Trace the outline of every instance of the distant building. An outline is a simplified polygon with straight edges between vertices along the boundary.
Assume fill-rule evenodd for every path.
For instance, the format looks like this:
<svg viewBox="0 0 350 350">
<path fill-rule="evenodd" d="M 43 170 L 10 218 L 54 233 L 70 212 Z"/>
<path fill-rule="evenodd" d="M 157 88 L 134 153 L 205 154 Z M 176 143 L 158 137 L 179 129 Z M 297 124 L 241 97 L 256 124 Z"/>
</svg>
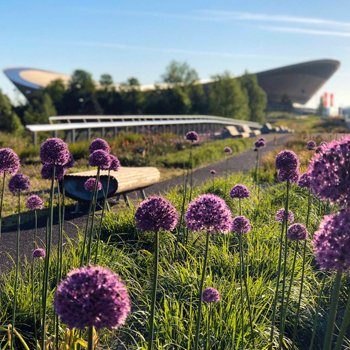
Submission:
<svg viewBox="0 0 350 350">
<path fill-rule="evenodd" d="M 324 84 L 336 71 L 340 65 L 339 61 L 328 59 L 324 59 L 301 63 L 256 73 L 259 85 L 263 88 L 267 95 L 268 101 L 270 108 L 278 107 L 282 103 L 284 99 L 288 99 L 292 103 L 305 104 Z M 5 69 L 4 73 L 11 81 L 29 100 L 33 97 L 43 88 L 54 80 L 61 79 L 67 84 L 71 76 L 39 69 L 18 67 Z M 157 85 L 141 85 L 141 90 L 145 91 L 154 89 Z M 208 88 L 214 81 L 198 82 Z M 161 88 L 171 88 L 170 84 L 156 84 Z M 119 85 L 115 86 L 118 90 Z"/>
</svg>

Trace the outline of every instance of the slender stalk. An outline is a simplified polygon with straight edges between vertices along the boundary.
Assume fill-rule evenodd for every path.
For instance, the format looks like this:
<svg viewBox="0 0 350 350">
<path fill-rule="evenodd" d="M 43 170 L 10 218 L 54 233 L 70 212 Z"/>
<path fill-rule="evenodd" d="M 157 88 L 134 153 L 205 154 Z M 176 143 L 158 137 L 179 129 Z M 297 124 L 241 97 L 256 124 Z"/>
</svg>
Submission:
<svg viewBox="0 0 350 350">
<path fill-rule="evenodd" d="M 337 308 L 339 296 L 341 282 L 342 272 L 338 271 L 336 275 L 336 276 L 333 288 L 332 295 L 331 304 L 328 318 L 323 350 L 331 350 L 332 348 L 332 343 L 333 333 L 336 317 Z"/>
<path fill-rule="evenodd" d="M 35 298 L 35 290 L 34 292 L 35 286 L 34 280 L 35 278 L 34 274 L 35 268 L 35 259 L 32 259 L 31 270 L 31 284 L 32 294 L 31 292 L 32 302 L 33 319 L 34 329 L 34 334 L 35 340 L 36 342 L 38 338 L 37 336 L 36 317 Z M 36 343 L 36 347 L 37 349 L 37 345 Z"/>
<path fill-rule="evenodd" d="M 190 186 L 189 201 L 193 200 L 192 199 L 193 185 L 193 144 L 191 144 L 190 151 Z"/>
<path fill-rule="evenodd" d="M 209 232 L 207 232 L 206 237 L 206 243 L 204 259 L 202 273 L 199 291 L 198 296 L 199 303 L 198 308 L 198 313 L 196 322 L 196 326 L 195 341 L 194 350 L 198 350 L 199 344 L 200 325 L 201 321 L 202 303 L 202 296 L 204 284 L 204 282 L 206 274 L 208 255 L 209 247 L 209 240 L 210 236 Z"/>
<path fill-rule="evenodd" d="M 87 216 L 84 231 L 84 236 L 83 245 L 81 253 L 80 262 L 80 267 L 82 267 L 84 265 L 85 249 L 87 241 L 88 230 L 89 226 L 89 222 L 90 216 L 92 209 L 93 202 L 93 198 L 92 198 L 89 205 L 88 215 Z"/>
<path fill-rule="evenodd" d="M 279 288 L 281 272 L 282 260 L 283 243 L 283 239 L 285 228 L 286 225 L 287 227 L 288 215 L 288 211 L 289 189 L 289 181 L 287 181 L 286 188 L 286 194 L 287 192 L 286 199 L 285 210 L 287 209 L 284 216 L 281 227 L 281 231 L 279 248 L 278 269 L 277 271 L 276 286 L 272 309 L 272 316 L 270 338 L 270 344 L 269 348 L 272 349 L 272 346 L 274 334 L 275 321 L 276 317 L 276 312 L 278 297 Z"/>
<path fill-rule="evenodd" d="M 239 214 L 241 217 L 242 213 L 241 199 L 241 198 L 239 198 Z"/>
<path fill-rule="evenodd" d="M 346 329 L 347 331 L 350 321 L 350 295 L 349 293 L 346 308 L 344 313 L 344 317 L 342 322 L 337 340 L 334 350 L 340 350 L 342 346 L 345 334 L 346 334 Z"/>
<path fill-rule="evenodd" d="M 37 210 L 34 210 L 34 214 L 35 228 L 33 235 L 33 250 L 36 249 L 37 243 L 36 243 L 38 228 L 38 219 Z"/>
<path fill-rule="evenodd" d="M 152 291 L 151 312 L 149 322 L 149 333 L 148 346 L 148 350 L 152 350 L 153 348 L 154 326 L 155 312 L 156 298 L 157 288 L 158 276 L 159 254 L 159 233 L 155 231 L 154 253 L 154 269 L 153 282 Z"/>
<path fill-rule="evenodd" d="M 49 223 L 46 236 L 46 253 L 44 271 L 43 283 L 42 290 L 43 288 L 42 298 L 43 298 L 42 302 L 43 314 L 42 319 L 41 342 L 41 349 L 46 349 L 46 326 L 47 304 L 47 294 L 49 274 L 49 267 L 51 251 L 51 246 L 53 226 L 53 210 L 54 190 L 55 176 L 56 168 L 54 165 L 53 172 L 51 181 L 50 200 L 50 216 Z"/>
<path fill-rule="evenodd" d="M 208 307 L 207 324 L 207 335 L 206 346 L 206 350 L 210 350 L 211 349 L 210 346 L 210 330 L 211 314 L 211 305 L 212 304 L 208 303 L 208 304 L 207 308 Z"/>
<path fill-rule="evenodd" d="M 228 174 L 228 156 L 225 156 L 225 180 L 224 191 L 226 195 L 227 188 Z"/>
<path fill-rule="evenodd" d="M 19 266 L 19 262 L 20 258 L 19 254 L 20 240 L 20 190 L 18 193 L 18 203 L 17 212 L 18 216 L 17 221 L 17 225 L 16 246 L 16 267 L 15 276 L 14 289 L 13 310 L 12 317 L 11 338 L 11 349 L 14 349 L 14 336 L 15 320 L 16 316 L 17 300 L 18 284 Z"/>
<path fill-rule="evenodd" d="M 93 326 L 89 326 L 88 329 L 88 350 L 94 350 L 93 337 Z"/>
<path fill-rule="evenodd" d="M 0 201 L 0 237 L 1 239 L 2 231 L 2 215 L 3 201 L 5 186 L 5 182 L 6 172 L 4 172 L 3 175 L 2 185 Z"/>
</svg>

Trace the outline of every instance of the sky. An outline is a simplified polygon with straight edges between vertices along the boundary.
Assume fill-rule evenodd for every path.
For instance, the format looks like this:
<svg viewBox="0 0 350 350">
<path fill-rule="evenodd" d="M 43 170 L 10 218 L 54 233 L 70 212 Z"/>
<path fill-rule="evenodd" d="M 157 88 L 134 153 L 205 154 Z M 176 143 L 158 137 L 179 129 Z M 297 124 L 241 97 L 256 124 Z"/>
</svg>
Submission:
<svg viewBox="0 0 350 350">
<path fill-rule="evenodd" d="M 339 60 L 342 66 L 307 105 L 317 106 L 321 95 L 326 91 L 334 93 L 336 106 L 350 106 L 350 96 L 348 87 L 350 78 L 350 0 L 263 0 L 132 0 L 54 0 L 10 0 L 0 0 L 0 89 L 11 97 L 14 102 L 18 100 L 19 94 L 1 71 L 8 67 L 31 67 L 69 74 L 75 69 L 83 69 L 89 71 L 97 81 L 102 73 L 110 73 L 117 84 L 132 76 L 137 77 L 142 84 L 151 84 L 160 80 L 170 60 L 185 61 L 198 72 L 200 78 L 205 80 L 226 70 L 239 77 L 246 69 L 251 73 L 310 60 L 328 58 Z"/>
</svg>

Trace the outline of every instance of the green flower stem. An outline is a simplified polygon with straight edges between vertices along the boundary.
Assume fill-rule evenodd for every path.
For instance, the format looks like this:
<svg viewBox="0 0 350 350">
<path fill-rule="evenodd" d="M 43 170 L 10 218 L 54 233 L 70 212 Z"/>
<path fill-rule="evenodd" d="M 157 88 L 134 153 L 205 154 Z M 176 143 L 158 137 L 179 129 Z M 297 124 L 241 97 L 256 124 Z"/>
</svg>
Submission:
<svg viewBox="0 0 350 350">
<path fill-rule="evenodd" d="M 36 249 L 37 245 L 36 241 L 37 237 L 38 227 L 38 219 L 37 210 L 34 210 L 34 214 L 35 228 L 33 235 L 33 250 Z"/>
<path fill-rule="evenodd" d="M 346 308 L 344 313 L 344 317 L 342 322 L 337 340 L 335 347 L 335 350 L 341 350 L 341 348 L 343 343 L 344 337 L 348 328 L 350 321 L 350 294 L 349 294 L 347 303 Z"/>
<path fill-rule="evenodd" d="M 46 252 L 44 272 L 42 291 L 42 304 L 43 312 L 42 319 L 41 342 L 41 349 L 46 349 L 46 326 L 47 304 L 48 281 L 49 279 L 49 267 L 51 251 L 51 246 L 53 226 L 53 210 L 54 190 L 55 176 L 56 170 L 56 166 L 53 166 L 53 172 L 51 181 L 50 200 L 50 211 L 49 224 L 47 228 L 46 239 Z"/>
<path fill-rule="evenodd" d="M 204 260 L 203 264 L 202 273 L 198 297 L 199 304 L 198 305 L 198 313 L 196 322 L 196 326 L 195 341 L 194 350 L 198 350 L 199 344 L 200 326 L 201 322 L 202 302 L 202 296 L 204 284 L 205 276 L 206 276 L 207 262 L 208 258 L 209 244 L 210 233 L 208 232 L 207 231 L 206 238 L 206 242 Z"/>
<path fill-rule="evenodd" d="M 189 203 L 192 199 L 193 185 L 193 144 L 192 142 L 190 149 L 190 188 L 189 199 Z"/>
<path fill-rule="evenodd" d="M 87 239 L 90 216 L 92 209 L 93 202 L 93 198 L 92 198 L 89 205 L 88 215 L 87 216 L 84 231 L 84 238 L 83 243 L 80 260 L 80 267 L 82 267 L 84 265 L 85 249 L 87 243 Z"/>
<path fill-rule="evenodd" d="M 304 281 L 305 271 L 306 256 L 307 244 L 307 240 L 305 240 L 303 245 L 302 260 L 302 267 L 301 278 L 299 295 L 298 300 L 297 308 L 295 316 L 294 326 L 292 340 L 292 350 L 294 349 L 296 336 L 299 323 L 299 319 L 301 303 L 302 298 Z M 308 193 L 308 205 L 307 210 L 306 225 L 307 230 L 309 226 L 310 215 L 311 209 L 311 191 L 309 188 Z"/>
<path fill-rule="evenodd" d="M 33 320 L 34 328 L 34 332 L 35 342 L 38 338 L 37 336 L 36 317 L 35 298 L 35 290 L 34 292 L 35 286 L 35 278 L 34 274 L 35 268 L 35 258 L 32 259 L 31 268 L 31 284 L 32 294 L 31 292 L 32 302 Z M 36 347 L 37 349 L 37 346 Z"/>
<path fill-rule="evenodd" d="M 244 349 L 244 305 L 243 286 L 243 272 L 242 253 L 241 251 L 242 247 L 241 238 L 239 234 L 238 236 L 239 240 L 240 254 L 239 252 L 240 268 L 240 291 L 241 311 L 241 330 L 242 340 L 242 344 L 241 348 Z"/>
<path fill-rule="evenodd" d="M 224 193 L 226 194 L 227 189 L 228 173 L 228 156 L 225 156 L 225 178 Z"/>
<path fill-rule="evenodd" d="M 239 216 L 242 216 L 242 209 L 241 202 L 241 198 L 239 198 Z"/>
<path fill-rule="evenodd" d="M 3 175 L 2 186 L 0 200 L 0 237 L 1 239 L 2 231 L 2 213 L 3 205 L 3 201 L 5 186 L 5 182 L 6 172 L 4 172 Z"/>
<path fill-rule="evenodd" d="M 338 271 L 336 275 L 336 276 L 333 288 L 330 309 L 327 324 L 326 332 L 325 337 L 323 348 L 323 350 L 331 350 L 332 348 L 332 343 L 333 333 L 336 317 L 340 288 L 341 282 L 342 272 Z"/>
<path fill-rule="evenodd" d="M 93 328 L 94 327 L 90 326 L 88 328 L 88 350 L 94 350 L 93 337 Z"/>
<path fill-rule="evenodd" d="M 274 330 L 276 318 L 276 312 L 278 297 L 279 288 L 281 272 L 282 261 L 283 241 L 285 226 L 287 226 L 288 216 L 288 211 L 286 211 L 282 222 L 279 248 L 278 269 L 277 271 L 276 286 L 273 302 L 272 311 L 272 316 L 270 338 L 270 344 L 269 348 L 272 349 L 273 340 L 274 334 Z M 290 186 L 289 181 L 287 181 L 286 188 L 286 194 L 287 192 L 286 198 L 285 209 L 288 209 L 289 192 L 289 188 Z"/>
<path fill-rule="evenodd" d="M 207 308 L 208 308 L 207 317 L 207 335 L 206 346 L 206 350 L 210 350 L 211 349 L 210 344 L 210 330 L 211 314 L 212 312 L 211 305 L 209 302 Z"/>
<path fill-rule="evenodd" d="M 104 199 L 101 216 L 100 219 L 98 231 L 95 252 L 94 264 L 96 265 L 97 264 L 98 256 L 98 252 L 100 239 L 102 228 L 103 221 L 104 215 L 107 205 L 107 200 L 109 191 L 110 183 L 110 170 L 108 170 L 107 188 L 106 189 Z"/>
<path fill-rule="evenodd" d="M 154 271 L 153 278 L 152 293 L 151 310 L 149 322 L 149 333 L 148 346 L 148 350 L 153 350 L 154 326 L 155 313 L 156 299 L 157 290 L 158 276 L 159 254 L 159 232 L 155 232 L 154 251 Z"/>
<path fill-rule="evenodd" d="M 19 269 L 19 265 L 20 255 L 19 256 L 20 239 L 20 190 L 18 193 L 18 205 L 17 212 L 18 216 L 17 221 L 17 225 L 16 246 L 16 269 L 15 274 L 14 291 L 13 308 L 12 317 L 11 338 L 11 350 L 14 349 L 14 332 L 16 315 L 17 301 L 18 283 Z"/>
<path fill-rule="evenodd" d="M 242 234 L 238 234 L 239 242 L 240 255 L 241 263 L 241 267 L 242 265 L 241 272 L 241 291 L 242 289 L 242 279 L 244 283 L 244 287 L 248 306 L 249 320 L 251 331 L 251 336 L 253 347 L 251 348 L 255 349 L 254 329 L 253 325 L 251 307 L 248 288 L 245 272 L 244 254 L 243 247 L 242 238 Z M 243 310 L 243 298 L 242 300 L 242 312 Z M 243 331 L 242 334 L 242 342 L 244 333 Z M 243 322 L 242 324 L 242 330 L 244 331 L 243 327 Z M 242 317 L 242 323 L 244 320 Z M 241 298 L 242 296 L 242 291 L 241 293 Z"/>
</svg>

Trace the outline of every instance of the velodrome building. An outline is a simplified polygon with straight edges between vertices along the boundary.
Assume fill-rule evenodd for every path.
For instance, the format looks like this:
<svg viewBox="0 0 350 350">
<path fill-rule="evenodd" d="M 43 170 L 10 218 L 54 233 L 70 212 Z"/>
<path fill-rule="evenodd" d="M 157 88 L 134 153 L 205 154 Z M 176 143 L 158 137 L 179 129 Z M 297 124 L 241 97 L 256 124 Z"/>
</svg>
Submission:
<svg viewBox="0 0 350 350">
<path fill-rule="evenodd" d="M 280 103 L 283 97 L 286 96 L 294 103 L 303 104 L 307 103 L 310 99 L 338 69 L 340 65 L 340 61 L 329 59 L 323 59 L 321 60 L 315 60 L 255 73 L 257 77 L 259 84 L 265 91 L 270 105 L 274 105 Z M 70 76 L 45 70 L 21 67 L 10 68 L 4 69 L 4 73 L 8 78 L 28 100 L 36 96 L 40 91 L 44 87 L 54 80 L 61 79 L 64 83 L 69 84 Z M 155 85 L 142 85 L 140 90 L 151 90 L 155 88 Z M 199 82 L 209 88 L 213 81 Z M 169 88 L 169 85 L 163 84 L 157 84 L 158 87 L 165 88 Z"/>
</svg>

